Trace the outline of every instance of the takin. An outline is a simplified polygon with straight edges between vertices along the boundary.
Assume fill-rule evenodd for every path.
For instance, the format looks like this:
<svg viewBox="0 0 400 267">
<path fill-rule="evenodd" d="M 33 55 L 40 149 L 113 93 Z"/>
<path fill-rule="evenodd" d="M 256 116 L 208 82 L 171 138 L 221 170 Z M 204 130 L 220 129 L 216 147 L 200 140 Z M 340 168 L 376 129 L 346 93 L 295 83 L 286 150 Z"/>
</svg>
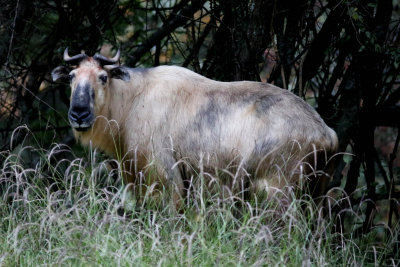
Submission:
<svg viewBox="0 0 400 267">
<path fill-rule="evenodd" d="M 200 172 L 223 175 L 223 183 L 232 190 L 245 187 L 248 192 L 268 194 L 275 189 L 281 190 L 287 186 L 296 187 L 303 185 L 305 180 L 311 180 L 314 195 L 321 195 L 329 179 L 330 158 L 337 150 L 338 142 L 336 133 L 326 125 L 317 112 L 302 99 L 288 91 L 266 83 L 246 81 L 232 82 L 222 82 L 211 80 L 185 68 L 174 66 L 162 66 L 151 68 L 131 68 L 117 65 L 120 57 L 120 51 L 111 59 L 96 53 L 92 58 L 84 54 L 69 56 L 68 48 L 64 51 L 64 61 L 75 68 L 60 65 L 51 72 L 53 81 L 68 81 L 71 87 L 71 99 L 68 117 L 75 136 L 83 145 L 92 145 L 115 159 L 120 160 L 126 183 L 138 184 L 138 176 L 152 176 L 149 180 L 170 188 L 173 194 L 167 197 L 174 202 L 183 198 L 189 181 Z M 197 175 L 197 179 L 205 179 L 206 175 Z"/>
</svg>

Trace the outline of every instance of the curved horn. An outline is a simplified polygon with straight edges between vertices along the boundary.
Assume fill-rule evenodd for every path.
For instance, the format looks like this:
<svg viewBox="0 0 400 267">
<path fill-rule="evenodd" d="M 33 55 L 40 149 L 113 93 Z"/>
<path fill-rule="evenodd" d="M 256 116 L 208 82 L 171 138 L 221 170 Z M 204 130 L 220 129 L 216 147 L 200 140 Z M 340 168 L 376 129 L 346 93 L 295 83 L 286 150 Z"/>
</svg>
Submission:
<svg viewBox="0 0 400 267">
<path fill-rule="evenodd" d="M 93 56 L 94 59 L 100 63 L 100 65 L 104 66 L 105 65 L 110 65 L 114 64 L 118 62 L 120 58 L 120 51 L 119 48 L 116 54 L 113 58 L 108 58 L 97 53 Z"/>
<path fill-rule="evenodd" d="M 63 58 L 65 62 L 72 64 L 78 65 L 76 64 L 78 64 L 83 60 L 88 58 L 89 57 L 85 54 L 80 54 L 70 57 L 68 53 L 68 47 L 67 47 L 64 52 Z"/>
</svg>

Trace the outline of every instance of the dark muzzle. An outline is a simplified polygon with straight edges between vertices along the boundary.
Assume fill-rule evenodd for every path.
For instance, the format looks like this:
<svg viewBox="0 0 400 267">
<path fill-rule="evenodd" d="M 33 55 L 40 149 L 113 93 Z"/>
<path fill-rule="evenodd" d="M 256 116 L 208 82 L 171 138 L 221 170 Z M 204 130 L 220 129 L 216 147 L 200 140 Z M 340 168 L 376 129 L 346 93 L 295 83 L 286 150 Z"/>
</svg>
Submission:
<svg viewBox="0 0 400 267">
<path fill-rule="evenodd" d="M 93 95 L 93 89 L 88 85 L 83 85 L 85 86 L 78 85 L 72 96 L 70 108 L 68 114 L 69 120 L 72 127 L 79 131 L 84 131 L 89 129 L 92 125 L 94 120 L 93 107 L 94 96 Z"/>
</svg>

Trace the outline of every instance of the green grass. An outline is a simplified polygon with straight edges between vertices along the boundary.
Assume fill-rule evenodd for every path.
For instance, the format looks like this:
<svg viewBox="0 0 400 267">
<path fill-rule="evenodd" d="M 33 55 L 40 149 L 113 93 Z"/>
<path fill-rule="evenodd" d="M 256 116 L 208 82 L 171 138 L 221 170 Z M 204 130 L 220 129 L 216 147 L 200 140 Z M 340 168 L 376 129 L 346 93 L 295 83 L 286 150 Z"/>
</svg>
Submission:
<svg viewBox="0 0 400 267">
<path fill-rule="evenodd" d="M 118 173 L 107 170 L 107 161 L 96 159 L 97 153 L 89 153 L 88 160 L 77 158 L 64 147 L 54 146 L 53 150 L 45 151 L 26 147 L 13 154 L 3 152 L 1 156 L 0 177 L 0 266 L 212 266 L 397 266 L 399 262 L 399 255 L 393 254 L 396 237 L 400 232 L 398 224 L 390 233 L 385 226 L 378 227 L 366 235 L 357 236 L 353 234 L 351 224 L 346 233 L 333 231 L 334 218 L 328 213 L 324 218 L 307 196 L 292 199 L 287 205 L 280 204 L 278 196 L 263 203 L 251 204 L 237 198 L 221 199 L 219 195 L 201 194 L 195 188 L 190 202 L 181 213 L 171 212 L 169 205 L 153 205 L 150 198 L 140 204 L 136 203 L 122 184 Z M 25 164 L 24 157 L 27 151 L 36 153 L 36 164 Z M 53 160 L 60 151 L 70 154 L 70 160 Z M 358 210 L 348 210 L 342 213 L 358 215 Z"/>
</svg>

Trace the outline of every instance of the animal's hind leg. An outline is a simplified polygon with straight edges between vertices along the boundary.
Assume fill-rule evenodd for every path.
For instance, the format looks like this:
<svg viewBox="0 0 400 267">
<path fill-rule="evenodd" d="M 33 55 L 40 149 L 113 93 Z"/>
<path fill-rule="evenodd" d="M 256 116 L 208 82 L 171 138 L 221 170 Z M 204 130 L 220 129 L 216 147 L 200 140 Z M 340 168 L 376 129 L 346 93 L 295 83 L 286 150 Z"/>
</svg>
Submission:
<svg viewBox="0 0 400 267">
<path fill-rule="evenodd" d="M 331 158 L 329 154 L 324 151 L 317 151 L 319 152 L 314 152 L 312 156 L 313 157 L 312 161 L 311 158 L 309 161 L 313 169 L 309 173 L 310 181 L 308 187 L 309 192 L 317 204 L 321 204 L 322 197 L 326 192 L 327 185 L 329 183 L 334 170 L 335 163 L 334 159 Z"/>
</svg>

